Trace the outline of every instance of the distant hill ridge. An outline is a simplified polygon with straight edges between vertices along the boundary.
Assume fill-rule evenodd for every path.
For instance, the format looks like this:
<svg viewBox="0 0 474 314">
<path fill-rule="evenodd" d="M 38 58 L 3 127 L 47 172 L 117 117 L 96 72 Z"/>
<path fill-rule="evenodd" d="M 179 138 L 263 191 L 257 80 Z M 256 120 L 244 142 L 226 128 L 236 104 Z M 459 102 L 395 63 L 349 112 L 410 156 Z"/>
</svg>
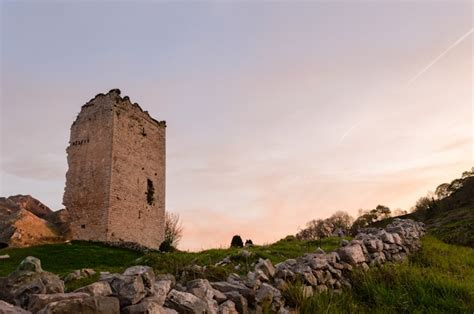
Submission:
<svg viewBox="0 0 474 314">
<path fill-rule="evenodd" d="M 44 218 L 54 212 L 48 207 L 38 200 L 29 195 L 13 195 L 15 196 L 10 196 L 6 198 L 4 197 L 0 197 L 0 212 L 5 211 L 13 211 L 17 210 L 24 209 L 29 211 L 40 218 Z"/>
</svg>

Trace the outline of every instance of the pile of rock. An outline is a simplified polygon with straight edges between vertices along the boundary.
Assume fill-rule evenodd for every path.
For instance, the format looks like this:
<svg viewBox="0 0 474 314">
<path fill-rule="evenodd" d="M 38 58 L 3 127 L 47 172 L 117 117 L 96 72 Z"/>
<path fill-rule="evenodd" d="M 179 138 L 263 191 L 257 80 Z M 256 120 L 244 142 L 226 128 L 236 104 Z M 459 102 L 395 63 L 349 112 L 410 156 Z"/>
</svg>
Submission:
<svg viewBox="0 0 474 314">
<path fill-rule="evenodd" d="M 379 229 L 364 233 L 360 233 L 351 241 L 344 241 L 338 251 L 327 253 L 320 249 L 313 253 L 309 253 L 295 259 L 289 259 L 274 266 L 270 261 L 261 259 L 256 264 L 254 270 L 243 277 L 232 273 L 226 281 L 210 282 L 205 279 L 195 279 L 182 284 L 177 283 L 172 275 L 156 275 L 149 266 L 134 266 L 129 268 L 122 274 L 101 273 L 99 281 L 70 293 L 64 293 L 64 284 L 56 275 L 42 271 L 39 259 L 29 257 L 22 262 L 16 271 L 6 278 L 0 278 L 0 299 L 7 302 L 0 302 L 0 312 L 15 313 L 12 309 L 16 306 L 19 313 L 100 313 L 261 313 L 264 309 L 277 313 L 288 313 L 292 310 L 285 305 L 283 294 L 292 283 L 299 282 L 303 295 L 307 297 L 331 289 L 337 292 L 342 288 L 351 286 L 348 274 L 356 268 L 366 269 L 380 265 L 388 261 L 398 262 L 420 247 L 420 239 L 424 232 L 423 224 L 408 220 L 395 219 L 385 230 Z"/>
<path fill-rule="evenodd" d="M 66 283 L 70 282 L 70 281 L 88 278 L 95 275 L 96 273 L 93 269 L 87 268 L 82 268 L 84 269 L 79 269 L 72 272 L 65 276 L 64 281 Z"/>
</svg>

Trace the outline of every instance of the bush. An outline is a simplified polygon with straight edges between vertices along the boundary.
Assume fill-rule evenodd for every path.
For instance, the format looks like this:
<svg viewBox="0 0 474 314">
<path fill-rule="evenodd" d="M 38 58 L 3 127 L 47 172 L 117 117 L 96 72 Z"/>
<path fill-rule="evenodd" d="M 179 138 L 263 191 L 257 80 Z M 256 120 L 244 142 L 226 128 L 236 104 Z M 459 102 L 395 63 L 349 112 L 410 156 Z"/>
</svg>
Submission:
<svg viewBox="0 0 474 314">
<path fill-rule="evenodd" d="M 165 229 L 164 240 L 160 247 L 160 251 L 169 252 L 176 249 L 182 237 L 183 233 L 183 229 L 179 214 L 169 212 L 165 212 Z"/>
<path fill-rule="evenodd" d="M 164 252 L 172 252 L 176 251 L 176 249 L 169 240 L 165 240 L 160 244 L 159 251 Z"/>
<path fill-rule="evenodd" d="M 241 237 L 239 236 L 241 235 L 234 235 L 231 242 L 231 247 L 243 247 L 243 241 Z"/>
</svg>

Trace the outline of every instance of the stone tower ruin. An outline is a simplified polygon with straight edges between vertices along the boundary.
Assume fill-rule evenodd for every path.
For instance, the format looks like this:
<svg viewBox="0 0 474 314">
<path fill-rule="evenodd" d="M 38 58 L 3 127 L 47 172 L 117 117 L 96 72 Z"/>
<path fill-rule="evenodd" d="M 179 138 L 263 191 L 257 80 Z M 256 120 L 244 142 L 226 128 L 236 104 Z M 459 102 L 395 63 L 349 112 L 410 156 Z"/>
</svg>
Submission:
<svg viewBox="0 0 474 314">
<path fill-rule="evenodd" d="M 100 94 L 84 105 L 71 127 L 70 141 L 67 150 L 68 170 L 66 176 L 66 184 L 63 202 L 71 217 L 71 229 L 73 239 L 109 242 L 132 242 L 150 248 L 157 249 L 164 238 L 165 200 L 165 136 L 166 122 L 154 119 L 136 103 L 132 104 L 127 96 L 122 98 L 117 88 L 105 94 Z"/>
</svg>

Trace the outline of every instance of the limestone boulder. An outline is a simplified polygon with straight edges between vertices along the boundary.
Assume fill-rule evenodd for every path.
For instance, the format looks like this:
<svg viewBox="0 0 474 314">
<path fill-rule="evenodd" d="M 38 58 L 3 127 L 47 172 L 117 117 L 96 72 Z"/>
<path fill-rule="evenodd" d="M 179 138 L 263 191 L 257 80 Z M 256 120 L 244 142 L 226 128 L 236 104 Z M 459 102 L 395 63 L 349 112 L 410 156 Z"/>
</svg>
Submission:
<svg viewBox="0 0 474 314">
<path fill-rule="evenodd" d="M 32 312 L 23 309 L 20 307 L 18 307 L 4 301 L 0 300 L 0 313 L 5 314 L 29 314 Z"/>
<path fill-rule="evenodd" d="M 135 304 L 141 301 L 147 294 L 143 281 L 141 276 L 128 276 L 115 274 L 109 276 L 106 280 L 110 285 L 112 291 L 112 295 L 119 298 L 121 307 Z"/>
<path fill-rule="evenodd" d="M 274 281 L 274 286 L 281 291 L 285 291 L 288 290 L 289 286 L 287 282 L 284 280 L 280 278 L 276 278 Z"/>
<path fill-rule="evenodd" d="M 395 243 L 395 241 L 392 234 L 387 232 L 388 231 L 382 230 L 381 230 L 378 235 L 381 240 L 385 243 L 391 244 Z"/>
<path fill-rule="evenodd" d="M 90 277 L 96 274 L 96 273 L 93 269 L 87 268 L 82 268 L 84 269 L 80 269 L 73 271 L 74 272 L 68 274 L 64 279 L 64 280 L 66 283 L 74 280 L 82 279 Z"/>
<path fill-rule="evenodd" d="M 173 289 L 169 293 L 167 297 L 165 302 L 165 306 L 175 310 L 180 313 L 206 313 L 207 305 L 204 301 L 190 293 L 186 292 L 178 291 Z"/>
<path fill-rule="evenodd" d="M 269 278 L 273 278 L 275 274 L 275 269 L 273 265 L 269 259 L 265 259 L 260 258 L 258 262 L 255 266 L 255 270 L 260 270 Z"/>
<path fill-rule="evenodd" d="M 342 261 L 346 262 L 352 265 L 356 265 L 356 264 L 365 262 L 366 260 L 363 250 L 360 244 L 356 243 L 352 243 L 343 247 L 342 247 L 337 251 Z"/>
<path fill-rule="evenodd" d="M 227 282 L 232 283 L 238 284 L 242 284 L 243 283 L 242 279 L 239 274 L 235 273 L 230 273 L 227 278 Z"/>
<path fill-rule="evenodd" d="M 219 306 L 218 313 L 219 314 L 239 314 L 239 313 L 236 308 L 235 303 L 230 300 L 227 300 Z"/>
<path fill-rule="evenodd" d="M 38 273 L 43 271 L 42 267 L 41 266 L 41 262 L 38 258 L 31 256 L 29 256 L 21 261 L 16 270 L 16 272 L 31 272 Z"/>
<path fill-rule="evenodd" d="M 146 290 L 148 296 L 154 294 L 154 290 L 155 276 L 154 272 L 152 268 L 148 266 L 134 266 L 127 268 L 123 274 L 125 276 L 139 276 L 141 277 Z"/>
<path fill-rule="evenodd" d="M 296 277 L 295 273 L 290 270 L 291 269 L 278 268 L 276 272 L 275 277 L 286 281 L 293 281 L 297 278 Z"/>
<path fill-rule="evenodd" d="M 309 258 L 308 259 L 308 265 L 313 269 L 323 269 L 327 267 L 328 263 L 328 261 L 324 255 L 318 254 L 316 255 L 314 255 Z"/>
<path fill-rule="evenodd" d="M 7 301 L 9 303 L 22 307 L 27 307 L 31 295 L 36 294 L 41 294 L 64 293 L 64 282 L 55 274 L 42 270 L 40 260 L 33 257 L 26 257 L 20 264 L 14 272 L 7 277 L 3 278 L 0 278 L 0 299 Z"/>
<path fill-rule="evenodd" d="M 156 274 L 155 276 L 155 280 L 157 281 L 170 280 L 171 282 L 171 287 L 173 287 L 176 283 L 176 277 L 171 274 Z"/>
<path fill-rule="evenodd" d="M 275 312 L 279 310 L 283 305 L 283 301 L 282 296 L 280 291 L 271 285 L 267 283 L 263 283 L 261 287 L 257 290 L 255 298 L 257 305 L 263 307 L 271 308 Z"/>
<path fill-rule="evenodd" d="M 82 299 L 90 296 L 87 293 L 67 293 L 45 294 L 34 294 L 30 296 L 27 309 L 32 312 L 35 313 L 42 309 L 50 303 L 63 300 L 74 299 Z"/>
<path fill-rule="evenodd" d="M 213 288 L 223 293 L 227 296 L 228 291 L 229 292 L 237 292 L 250 301 L 253 301 L 255 297 L 255 294 L 253 290 L 249 288 L 242 284 L 233 283 L 225 282 L 212 282 L 211 285 Z"/>
<path fill-rule="evenodd" d="M 218 302 L 218 304 L 225 302 L 227 299 L 227 298 L 224 293 L 213 288 L 214 299 Z"/>
<path fill-rule="evenodd" d="M 208 299 L 212 300 L 214 296 L 214 290 L 208 280 L 204 279 L 195 279 L 197 280 L 192 280 L 188 282 L 187 283 L 187 292 L 191 293 L 196 296 L 204 300 Z"/>
<path fill-rule="evenodd" d="M 395 233 L 392 233 L 393 239 L 394 239 L 394 243 L 398 245 L 402 245 L 403 243 L 403 241 L 399 234 Z"/>
<path fill-rule="evenodd" d="M 248 314 L 249 312 L 247 299 L 244 297 L 239 293 L 235 291 L 225 292 L 225 296 L 234 303 L 236 308 L 239 313 L 244 314 Z"/>
<path fill-rule="evenodd" d="M 248 273 L 244 281 L 245 285 L 250 288 L 254 290 L 258 289 L 262 282 L 267 282 L 270 280 L 264 272 L 260 270 L 256 270 L 256 271 Z"/>
<path fill-rule="evenodd" d="M 166 299 L 166 297 L 172 286 L 172 281 L 167 279 L 163 280 L 155 281 L 154 286 L 154 292 L 153 299 L 154 297 L 159 305 L 163 305 Z"/>
<path fill-rule="evenodd" d="M 187 292 L 191 293 L 198 297 L 206 303 L 207 307 L 207 313 L 217 313 L 218 309 L 218 304 L 214 297 L 214 290 L 207 279 L 197 279 L 187 282 Z"/>
<path fill-rule="evenodd" d="M 112 290 L 109 283 L 105 281 L 99 281 L 83 287 L 77 289 L 73 292 L 78 292 L 85 293 L 91 296 L 108 296 L 112 294 Z"/>
<path fill-rule="evenodd" d="M 162 314 L 166 313 L 164 308 L 159 304 L 150 299 L 146 298 L 139 303 L 134 305 L 127 306 L 122 309 L 121 314 Z"/>
<path fill-rule="evenodd" d="M 66 314 L 70 313 L 93 314 L 119 314 L 120 312 L 119 299 L 112 297 L 95 297 L 89 296 L 85 298 L 66 299 L 50 303 L 45 307 L 41 310 L 36 313 L 39 314 Z"/>
</svg>

